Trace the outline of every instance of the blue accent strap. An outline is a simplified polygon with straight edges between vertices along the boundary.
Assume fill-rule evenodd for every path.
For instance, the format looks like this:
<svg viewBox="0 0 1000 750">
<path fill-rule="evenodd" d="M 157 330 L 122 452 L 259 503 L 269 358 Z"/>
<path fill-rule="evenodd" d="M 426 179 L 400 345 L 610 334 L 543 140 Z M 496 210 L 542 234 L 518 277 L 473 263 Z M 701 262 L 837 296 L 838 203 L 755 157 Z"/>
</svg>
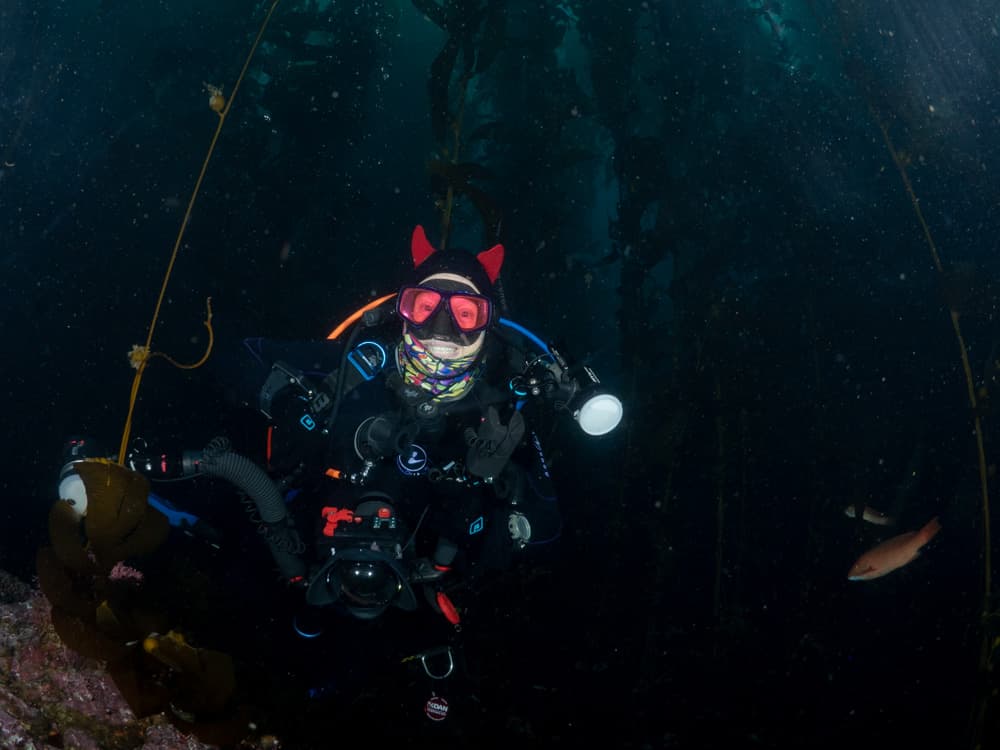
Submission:
<svg viewBox="0 0 1000 750">
<path fill-rule="evenodd" d="M 179 510 L 167 500 L 150 492 L 147 499 L 149 504 L 158 510 L 166 516 L 171 526 L 176 527 L 190 527 L 195 525 L 200 520 L 197 516 Z"/>
</svg>

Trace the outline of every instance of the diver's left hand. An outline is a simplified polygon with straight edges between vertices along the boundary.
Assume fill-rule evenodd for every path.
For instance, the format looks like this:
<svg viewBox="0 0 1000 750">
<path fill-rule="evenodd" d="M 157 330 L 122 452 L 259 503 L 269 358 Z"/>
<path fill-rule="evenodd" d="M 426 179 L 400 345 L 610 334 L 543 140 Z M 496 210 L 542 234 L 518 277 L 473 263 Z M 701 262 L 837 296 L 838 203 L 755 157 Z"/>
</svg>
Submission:
<svg viewBox="0 0 1000 750">
<path fill-rule="evenodd" d="M 525 430 L 524 418 L 518 410 L 513 413 L 507 425 L 502 424 L 495 406 L 490 406 L 485 417 L 477 429 L 467 428 L 465 432 L 465 439 L 469 446 L 466 467 L 471 474 L 490 481 L 499 475 L 523 437 Z"/>
</svg>

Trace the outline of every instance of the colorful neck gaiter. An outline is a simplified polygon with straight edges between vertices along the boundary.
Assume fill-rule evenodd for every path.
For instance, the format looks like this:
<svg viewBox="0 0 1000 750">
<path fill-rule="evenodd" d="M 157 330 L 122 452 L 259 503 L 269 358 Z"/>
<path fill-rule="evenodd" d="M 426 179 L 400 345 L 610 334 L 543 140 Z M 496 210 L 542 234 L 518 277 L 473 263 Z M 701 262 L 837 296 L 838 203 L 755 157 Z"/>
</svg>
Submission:
<svg viewBox="0 0 1000 750">
<path fill-rule="evenodd" d="M 397 367 L 405 382 L 409 385 L 419 387 L 440 400 L 454 400 L 462 397 L 470 390 L 479 371 L 479 367 L 475 365 L 477 354 L 453 360 L 442 360 L 431 355 L 420 342 L 413 338 L 409 332 L 405 332 L 396 352 Z"/>
</svg>

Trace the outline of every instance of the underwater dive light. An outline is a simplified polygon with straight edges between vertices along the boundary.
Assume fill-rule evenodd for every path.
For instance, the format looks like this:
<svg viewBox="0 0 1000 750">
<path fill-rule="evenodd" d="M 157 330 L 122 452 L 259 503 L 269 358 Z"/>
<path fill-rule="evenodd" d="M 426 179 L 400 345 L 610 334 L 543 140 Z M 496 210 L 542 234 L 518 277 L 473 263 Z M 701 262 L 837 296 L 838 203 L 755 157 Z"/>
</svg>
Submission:
<svg viewBox="0 0 1000 750">
<path fill-rule="evenodd" d="M 528 364 L 525 373 L 513 379 L 510 384 L 511 389 L 520 397 L 543 396 L 553 399 L 559 408 L 566 408 L 586 435 L 601 436 L 611 432 L 621 423 L 624 410 L 621 400 L 604 387 L 591 367 L 584 365 L 570 366 L 562 354 L 551 345 L 546 345 L 545 354 Z"/>
<path fill-rule="evenodd" d="M 588 379 L 584 384 L 580 384 L 579 378 L 572 379 L 576 392 L 569 401 L 568 408 L 583 431 L 589 435 L 596 436 L 604 435 L 614 430 L 623 418 L 623 406 L 620 400 L 601 386 L 598 378 L 589 367 L 584 366 L 580 369 L 585 373 Z"/>
</svg>

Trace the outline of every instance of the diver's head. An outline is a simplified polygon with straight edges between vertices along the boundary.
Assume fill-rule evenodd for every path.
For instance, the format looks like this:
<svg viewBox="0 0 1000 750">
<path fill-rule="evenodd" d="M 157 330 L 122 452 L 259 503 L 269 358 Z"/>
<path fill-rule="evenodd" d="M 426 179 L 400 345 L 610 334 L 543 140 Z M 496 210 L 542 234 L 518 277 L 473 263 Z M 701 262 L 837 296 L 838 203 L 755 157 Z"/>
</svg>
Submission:
<svg viewBox="0 0 1000 750">
<path fill-rule="evenodd" d="M 450 363 L 473 362 L 482 349 L 487 332 L 496 321 L 493 287 L 503 262 L 504 248 L 499 244 L 476 255 L 461 251 L 440 252 L 430 244 L 422 227 L 417 225 L 411 239 L 411 252 L 415 271 L 412 283 L 404 285 L 397 296 L 396 310 L 404 322 L 404 336 L 409 335 L 430 357 Z"/>
<path fill-rule="evenodd" d="M 405 383 L 426 392 L 439 399 L 459 399 L 470 391 L 480 364 L 487 334 L 496 321 L 493 287 L 503 262 L 504 248 L 499 244 L 476 255 L 461 251 L 438 251 L 430 244 L 422 227 L 417 225 L 412 234 L 411 251 L 414 267 L 413 281 L 400 289 L 396 301 L 396 312 L 403 321 L 403 339 L 397 351 L 397 365 Z"/>
</svg>

